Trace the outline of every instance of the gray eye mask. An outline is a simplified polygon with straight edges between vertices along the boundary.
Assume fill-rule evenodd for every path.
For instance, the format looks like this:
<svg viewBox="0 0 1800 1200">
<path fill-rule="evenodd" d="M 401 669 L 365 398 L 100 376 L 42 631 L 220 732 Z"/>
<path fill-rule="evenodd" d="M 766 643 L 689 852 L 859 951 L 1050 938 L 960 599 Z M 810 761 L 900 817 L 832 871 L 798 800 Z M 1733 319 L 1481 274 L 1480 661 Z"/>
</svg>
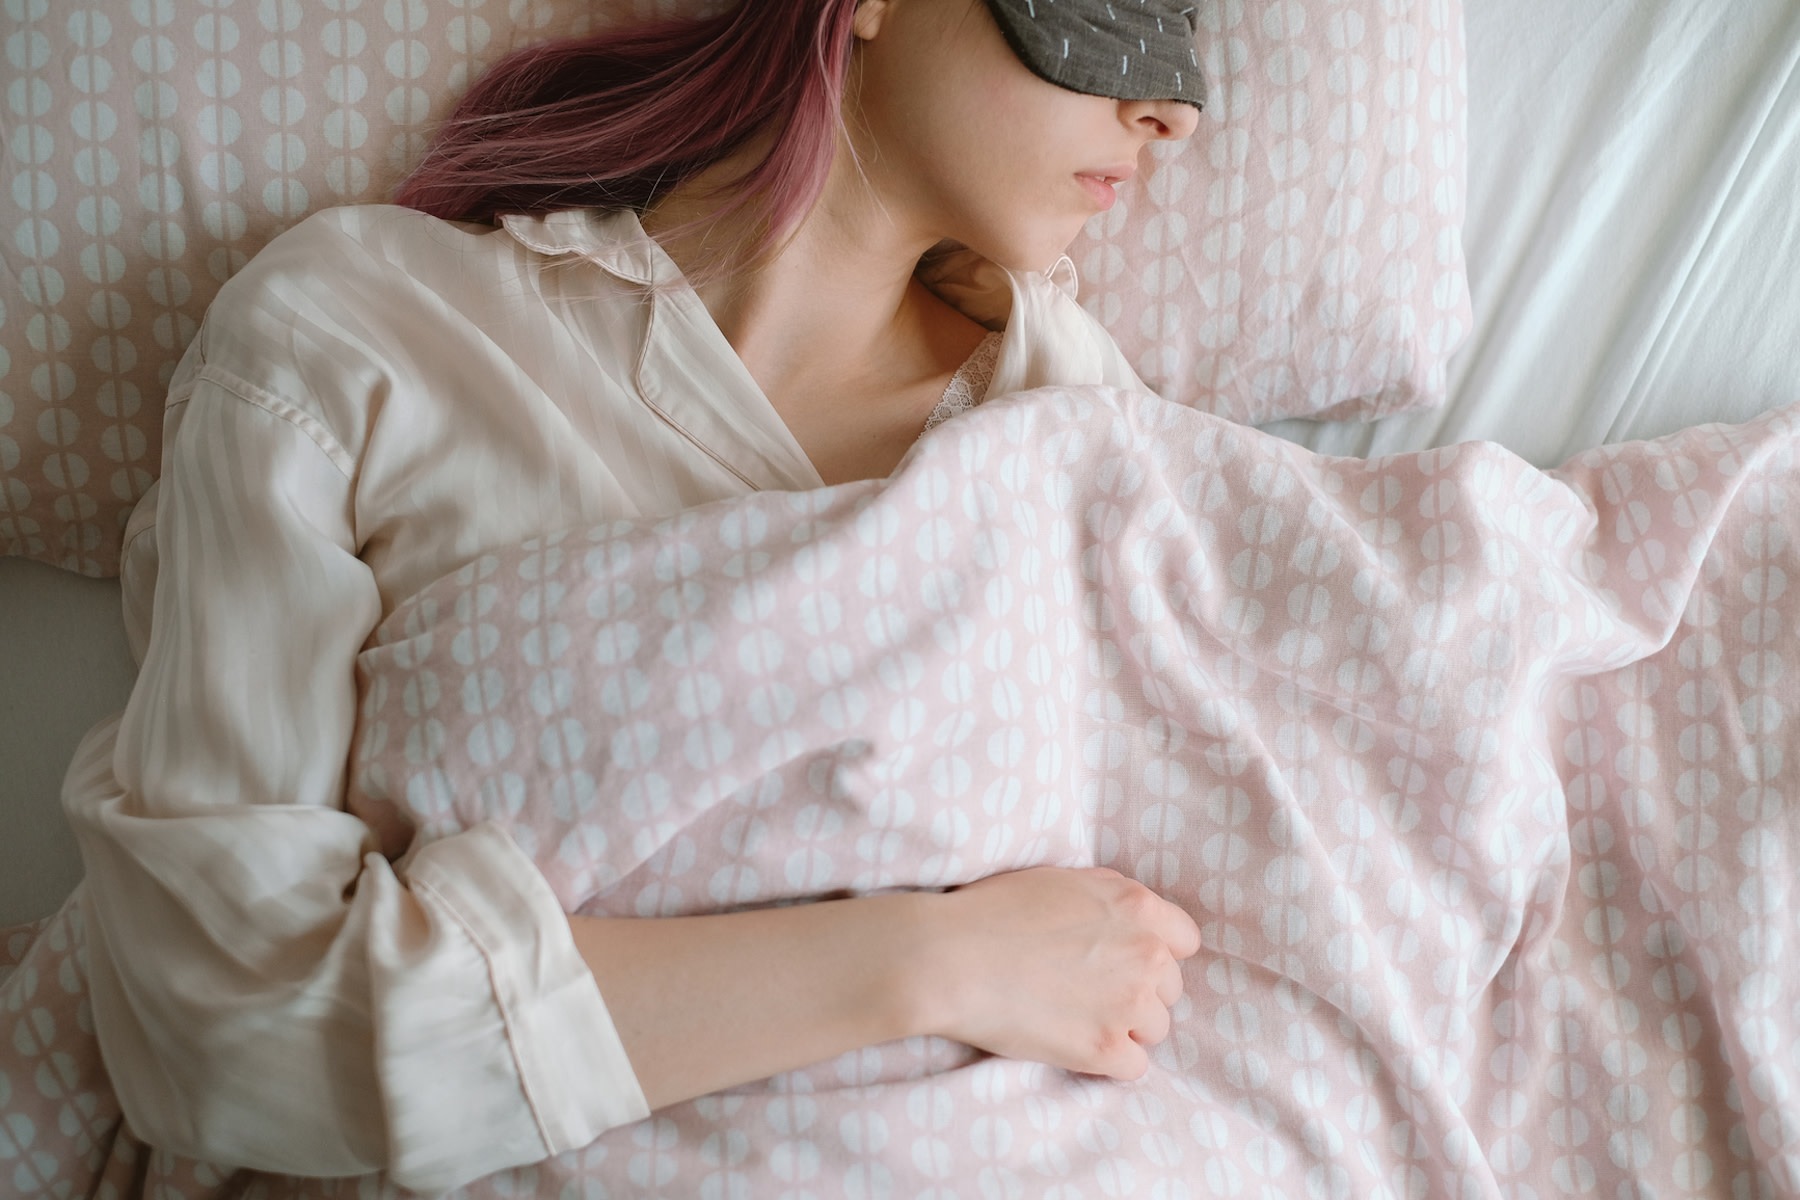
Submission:
<svg viewBox="0 0 1800 1200">
<path fill-rule="evenodd" d="M 1199 0 L 985 0 L 1010 47 L 1031 71 L 1049 82 L 1080 93 L 1132 100 L 1173 99 L 1204 108 L 1205 86 L 1195 48 Z"/>
</svg>

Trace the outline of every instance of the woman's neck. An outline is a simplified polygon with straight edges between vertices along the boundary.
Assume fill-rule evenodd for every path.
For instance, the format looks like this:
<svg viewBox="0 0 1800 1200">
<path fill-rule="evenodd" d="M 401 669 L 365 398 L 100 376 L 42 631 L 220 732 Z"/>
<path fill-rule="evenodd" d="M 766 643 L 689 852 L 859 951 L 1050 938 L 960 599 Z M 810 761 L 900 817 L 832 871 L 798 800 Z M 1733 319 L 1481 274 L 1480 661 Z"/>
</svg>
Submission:
<svg viewBox="0 0 1800 1200">
<path fill-rule="evenodd" d="M 986 334 L 982 327 L 931 293 L 913 276 L 920 256 L 940 239 L 925 230 L 910 230 L 877 200 L 848 153 L 839 153 L 821 197 L 777 253 L 760 263 L 695 289 L 704 306 L 826 483 L 887 475 L 916 438 L 955 372 Z M 723 180 L 738 178 L 743 166 L 729 160 L 672 191 L 644 214 L 642 224 L 685 273 L 707 243 L 726 244 L 757 230 L 740 214 L 698 226 L 700 232 L 677 236 L 671 231 L 714 212 L 723 202 L 705 193 Z"/>
<path fill-rule="evenodd" d="M 731 276 L 698 286 L 696 294 L 771 401 L 863 380 L 892 382 L 922 378 L 976 334 L 977 326 L 935 297 L 913 277 L 919 257 L 939 239 L 894 219 L 863 180 L 848 150 L 839 152 L 820 198 L 776 254 Z M 762 147 L 748 148 L 672 190 L 643 215 L 643 226 L 685 272 L 697 262 L 703 245 L 727 244 L 754 231 L 755 214 L 740 212 L 680 238 L 668 231 L 714 212 L 722 202 L 705 194 L 761 159 Z"/>
</svg>

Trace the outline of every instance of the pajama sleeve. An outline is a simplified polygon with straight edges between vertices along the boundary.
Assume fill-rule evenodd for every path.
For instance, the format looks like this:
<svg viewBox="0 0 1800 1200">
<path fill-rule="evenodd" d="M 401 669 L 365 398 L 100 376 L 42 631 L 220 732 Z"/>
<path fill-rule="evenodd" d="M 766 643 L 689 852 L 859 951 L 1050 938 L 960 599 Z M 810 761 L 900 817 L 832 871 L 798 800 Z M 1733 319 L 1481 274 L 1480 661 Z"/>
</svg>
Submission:
<svg viewBox="0 0 1800 1200">
<path fill-rule="evenodd" d="M 498 826 L 482 825 L 386 861 L 367 825 L 342 807 L 356 706 L 353 659 L 382 614 L 374 576 L 357 554 L 353 460 L 317 417 L 228 375 L 201 369 L 188 396 L 173 397 L 154 535 L 159 564 L 147 657 L 125 713 L 88 734 L 72 765 L 63 796 L 88 870 L 82 894 L 96 1028 L 109 1072 L 131 1127 L 151 1145 L 205 1161 L 315 1177 L 387 1171 L 395 1183 L 427 1193 L 583 1146 L 608 1128 L 646 1116 L 646 1103 L 592 975 L 576 951 L 561 907 L 536 867 Z"/>
</svg>

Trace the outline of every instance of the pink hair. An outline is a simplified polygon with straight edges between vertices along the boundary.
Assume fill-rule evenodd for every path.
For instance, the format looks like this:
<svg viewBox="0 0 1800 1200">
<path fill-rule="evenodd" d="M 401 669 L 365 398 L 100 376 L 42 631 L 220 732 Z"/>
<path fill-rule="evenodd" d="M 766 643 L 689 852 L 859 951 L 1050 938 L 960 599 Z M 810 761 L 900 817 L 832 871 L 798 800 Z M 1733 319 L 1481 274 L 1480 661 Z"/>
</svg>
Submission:
<svg viewBox="0 0 1800 1200">
<path fill-rule="evenodd" d="M 681 228 L 684 233 L 753 203 L 763 214 L 763 232 L 748 246 L 709 266 L 721 269 L 752 261 L 774 248 L 817 200 L 834 159 L 857 0 L 740 0 L 730 12 L 704 19 L 667 19 L 524 48 L 505 56 L 475 81 L 395 196 L 395 202 L 445 219 L 493 222 L 506 213 L 541 214 L 580 207 L 644 209 L 667 190 L 725 157 L 764 129 L 775 132 L 775 143 L 759 166 L 731 186 L 736 191 L 719 211 Z"/>
</svg>

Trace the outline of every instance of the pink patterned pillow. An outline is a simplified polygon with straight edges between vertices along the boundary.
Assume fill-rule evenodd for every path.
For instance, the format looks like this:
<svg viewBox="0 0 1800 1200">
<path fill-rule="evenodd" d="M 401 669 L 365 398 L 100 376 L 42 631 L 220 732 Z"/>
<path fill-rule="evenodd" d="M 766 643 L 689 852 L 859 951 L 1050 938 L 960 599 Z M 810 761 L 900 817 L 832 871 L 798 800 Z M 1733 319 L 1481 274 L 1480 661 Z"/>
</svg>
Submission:
<svg viewBox="0 0 1800 1200">
<path fill-rule="evenodd" d="M 122 523 L 159 469 L 162 394 L 217 288 L 269 239 L 319 207 L 384 201 L 468 80 L 508 48 L 608 20 L 721 7 L 718 0 L 473 0 L 446 6 L 423 0 L 265 0 L 188 5 L 177 0 L 8 0 L 0 9 L 6 137 L 0 166 L 0 548 L 94 576 L 116 573 Z M 1275 4 L 1204 0 L 1211 108 L 1190 148 L 1156 163 L 1072 251 L 1085 281 L 1084 301 L 1107 323 L 1147 380 L 1173 398 L 1246 421 L 1311 412 L 1381 412 L 1434 397 L 1467 315 L 1458 238 L 1462 175 L 1461 10 L 1456 0 L 1289 0 Z"/>
<path fill-rule="evenodd" d="M 1082 303 L 1109 329 L 1146 382 L 1166 398 L 1251 424 L 1293 416 L 1370 417 L 1443 402 L 1447 362 L 1472 325 L 1461 237 L 1466 171 L 1463 11 L 1457 0 L 1207 0 L 1199 34 L 1210 97 L 1196 134 L 1184 144 L 1153 144 L 1154 160 L 1118 190 L 1119 204 L 1091 221 L 1070 252 L 1080 274 Z"/>
</svg>

